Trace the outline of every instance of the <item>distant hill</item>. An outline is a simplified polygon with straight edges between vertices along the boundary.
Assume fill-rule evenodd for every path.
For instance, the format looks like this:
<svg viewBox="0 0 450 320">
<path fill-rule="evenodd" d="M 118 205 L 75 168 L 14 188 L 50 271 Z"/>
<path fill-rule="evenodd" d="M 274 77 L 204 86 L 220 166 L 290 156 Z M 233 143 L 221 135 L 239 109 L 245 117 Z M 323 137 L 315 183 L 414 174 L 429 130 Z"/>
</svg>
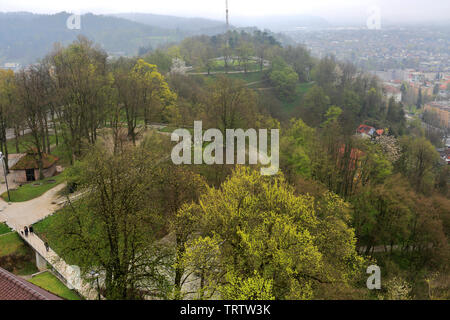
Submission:
<svg viewBox="0 0 450 320">
<path fill-rule="evenodd" d="M 125 55 L 136 55 L 140 47 L 156 46 L 163 43 L 181 40 L 186 34 L 181 31 L 171 30 L 148 25 L 116 17 L 90 14 L 81 15 L 81 30 L 71 30 L 67 28 L 66 21 L 71 14 L 64 12 L 51 15 L 35 14 L 24 12 L 16 13 L 0 13 L 0 64 L 7 62 L 18 62 L 22 64 L 32 63 L 43 57 L 52 49 L 53 43 L 58 42 L 65 44 L 71 43 L 77 36 L 81 34 L 98 43 L 109 53 L 115 53 Z"/>
<path fill-rule="evenodd" d="M 54 14 L 35 14 L 27 12 L 20 12 L 4 13 L 0 12 L 0 67 L 5 63 L 18 63 L 25 65 L 35 62 L 51 51 L 55 42 L 59 42 L 66 45 L 74 41 L 79 34 L 83 35 L 102 46 L 105 51 L 112 55 L 118 55 L 133 56 L 161 45 L 180 41 L 186 37 L 202 34 L 212 36 L 226 31 L 226 25 L 220 21 L 201 18 L 187 18 L 152 14 L 130 13 L 111 15 L 97 15 L 89 13 L 81 16 L 81 30 L 68 29 L 66 23 L 71 14 L 66 12 Z M 252 32 L 255 28 L 246 27 L 254 25 L 261 27 L 256 23 L 242 21 L 243 28 L 230 27 L 233 29 Z M 293 42 L 285 36 L 275 35 L 284 45 Z M 268 21 L 272 21 L 269 16 Z"/>
<path fill-rule="evenodd" d="M 142 13 L 121 13 L 110 15 L 113 16 L 118 17 L 141 23 L 152 26 L 173 30 L 181 30 L 190 34 L 201 34 L 212 35 L 225 32 L 226 30 L 226 26 L 224 22 L 220 21 L 202 18 L 191 18 L 162 15 Z"/>
<path fill-rule="evenodd" d="M 272 15 L 274 16 L 252 17 L 247 16 L 243 17 L 233 17 L 232 22 L 237 25 L 254 26 L 263 29 L 269 29 L 275 32 L 288 31 L 293 30 L 299 28 L 320 28 L 329 26 L 329 22 L 326 20 L 320 17 L 305 15 Z"/>
</svg>

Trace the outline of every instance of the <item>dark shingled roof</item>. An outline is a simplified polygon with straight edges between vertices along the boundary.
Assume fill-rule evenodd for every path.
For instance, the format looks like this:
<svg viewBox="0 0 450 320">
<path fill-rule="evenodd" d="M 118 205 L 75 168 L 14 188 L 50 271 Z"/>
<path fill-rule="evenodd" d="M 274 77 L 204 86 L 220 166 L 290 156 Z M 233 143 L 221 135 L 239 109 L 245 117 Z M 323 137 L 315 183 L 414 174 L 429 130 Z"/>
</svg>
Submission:
<svg viewBox="0 0 450 320">
<path fill-rule="evenodd" d="M 0 300 L 62 300 L 61 298 L 48 292 L 29 282 L 16 276 L 9 272 L 1 268 L 0 269 Z"/>
<path fill-rule="evenodd" d="M 27 153 L 29 154 L 24 155 L 14 166 L 9 169 L 13 170 L 17 170 L 36 169 L 40 169 L 36 160 L 37 156 L 31 153 Z M 45 169 L 49 168 L 55 164 L 57 162 L 58 158 L 52 155 L 49 155 L 44 153 L 43 156 L 43 169 Z"/>
</svg>

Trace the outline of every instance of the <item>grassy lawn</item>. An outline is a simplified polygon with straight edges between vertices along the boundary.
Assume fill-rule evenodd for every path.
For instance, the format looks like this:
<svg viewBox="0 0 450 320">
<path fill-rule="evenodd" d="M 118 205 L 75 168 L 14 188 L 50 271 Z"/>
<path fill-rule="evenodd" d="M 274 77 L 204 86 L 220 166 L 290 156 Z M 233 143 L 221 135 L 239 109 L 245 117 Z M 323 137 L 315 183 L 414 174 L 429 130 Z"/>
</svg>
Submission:
<svg viewBox="0 0 450 320">
<path fill-rule="evenodd" d="M 233 79 L 237 79 L 246 81 L 248 83 L 256 82 L 259 81 L 264 80 L 264 72 L 251 72 L 247 73 L 237 73 L 227 74 L 226 76 Z"/>
<path fill-rule="evenodd" d="M 74 291 L 68 288 L 55 276 L 49 272 L 44 272 L 35 276 L 28 281 L 38 286 L 43 289 L 48 291 L 58 296 L 68 300 L 81 300 L 80 296 Z"/>
<path fill-rule="evenodd" d="M 58 146 L 56 146 L 56 135 L 50 135 L 49 139 L 50 141 L 50 145 L 54 147 L 51 150 L 51 154 L 59 158 L 57 163 L 65 167 L 70 166 L 70 154 L 68 154 L 65 148 L 64 143 L 63 137 L 60 135 L 58 135 Z M 29 148 L 34 148 L 34 144 L 32 142 L 33 137 L 30 133 L 20 137 L 19 140 L 19 149 L 20 153 L 24 153 L 31 149 Z M 8 151 L 10 154 L 19 153 L 16 147 L 15 138 L 7 141 Z"/>
<path fill-rule="evenodd" d="M 17 275 L 29 275 L 37 272 L 38 271 L 35 265 L 35 255 L 33 251 L 20 237 L 16 232 L 12 233 L 6 234 L 0 236 L 0 267 L 1 267 Z"/>
<path fill-rule="evenodd" d="M 24 185 L 15 190 L 10 190 L 11 202 L 22 202 L 26 201 L 31 200 L 40 196 L 49 190 L 53 188 L 64 181 L 64 175 L 61 174 L 56 176 L 44 179 L 44 180 L 37 181 Z M 8 195 L 6 192 L 1 197 L 6 201 L 8 201 Z"/>
<path fill-rule="evenodd" d="M 34 147 L 33 140 L 33 136 L 29 133 L 19 137 L 19 149 L 20 153 L 24 153 L 29 149 Z M 15 139 L 10 139 L 12 140 L 8 140 L 7 144 L 9 153 L 19 153 L 16 147 L 16 143 Z M 55 135 L 49 135 L 50 145 L 52 145 L 56 144 L 56 139 Z M 59 142 L 61 142 L 61 137 L 59 137 Z"/>
<path fill-rule="evenodd" d="M 11 230 L 6 224 L 2 223 L 0 223 L 0 235 L 5 234 L 11 232 Z"/>
<path fill-rule="evenodd" d="M 202 75 L 195 75 L 201 77 L 206 77 L 209 81 L 214 80 L 219 76 L 225 76 L 229 78 L 234 79 L 242 80 L 248 83 L 251 83 L 259 81 L 265 80 L 264 74 L 265 75 L 264 71 L 262 72 L 258 71 L 260 72 L 237 73 L 220 74 Z M 251 87 L 257 88 L 262 87 L 266 87 L 268 83 L 260 83 L 249 86 Z"/>
<path fill-rule="evenodd" d="M 48 242 L 50 247 L 60 256 L 62 256 L 64 245 L 59 241 L 58 236 L 55 236 L 55 230 L 57 234 L 59 227 L 62 223 L 66 223 L 68 214 L 71 209 L 70 207 L 65 207 L 51 215 L 33 225 L 34 232 L 44 241 Z M 79 265 L 78 257 L 75 253 L 74 255 L 65 256 L 64 259 L 69 265 Z M 81 205 L 83 210 L 85 209 L 84 203 L 74 202 L 74 207 L 79 208 Z"/>
<path fill-rule="evenodd" d="M 225 64 L 223 59 L 219 59 L 221 60 L 216 60 L 212 61 L 211 69 L 210 72 L 220 72 L 225 71 Z M 244 69 L 243 63 L 242 62 L 240 67 L 239 63 L 237 59 L 235 60 L 230 60 L 228 64 L 228 71 L 243 71 Z M 258 61 L 251 60 L 248 62 L 247 69 L 249 71 L 255 71 L 260 69 L 260 65 Z M 207 68 L 205 67 L 198 67 L 198 66 L 193 68 L 191 72 L 207 72 Z"/>
<path fill-rule="evenodd" d="M 57 215 L 64 214 L 65 209 L 63 209 L 58 211 L 54 214 L 49 216 L 33 225 L 34 232 L 42 239 L 49 242 L 49 244 L 53 244 L 49 241 L 48 237 L 48 233 L 53 223 L 58 219 Z"/>
<path fill-rule="evenodd" d="M 298 83 L 296 89 L 296 93 L 295 98 L 291 101 L 283 102 L 283 111 L 287 113 L 291 113 L 294 109 L 300 105 L 301 100 L 302 100 L 304 95 L 313 85 L 313 83 Z"/>
<path fill-rule="evenodd" d="M 51 154 L 55 156 L 59 159 L 57 162 L 57 164 L 62 166 L 64 167 L 68 167 L 70 166 L 71 156 L 70 152 L 68 152 L 66 147 L 63 143 L 59 143 L 59 145 L 54 147 L 52 150 Z"/>
<path fill-rule="evenodd" d="M 24 249 L 25 249 L 23 241 L 19 236 L 17 233 L 9 233 L 11 234 L 3 235 L 0 239 L 0 257 L 1 257 L 12 254 L 13 253 L 17 253 L 19 254 L 24 253 Z"/>
</svg>

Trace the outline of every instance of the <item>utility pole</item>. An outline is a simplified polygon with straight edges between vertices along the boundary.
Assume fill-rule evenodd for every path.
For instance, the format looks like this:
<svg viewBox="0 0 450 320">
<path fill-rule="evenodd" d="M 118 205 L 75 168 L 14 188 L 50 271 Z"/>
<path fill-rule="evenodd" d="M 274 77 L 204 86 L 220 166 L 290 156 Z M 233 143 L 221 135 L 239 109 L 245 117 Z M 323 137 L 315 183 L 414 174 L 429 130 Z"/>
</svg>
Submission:
<svg viewBox="0 0 450 320">
<path fill-rule="evenodd" d="M 229 54 L 229 37 L 230 37 L 229 30 L 229 17 L 228 0 L 225 0 L 226 4 L 226 36 L 225 34 L 226 39 L 224 57 L 224 61 L 225 73 L 228 73 L 228 57 L 225 56 Z"/>
<path fill-rule="evenodd" d="M 5 182 L 7 190 L 8 198 L 8 202 L 12 201 L 11 200 L 10 197 L 10 193 L 7 178 L 7 172 L 5 158 L 2 152 L 0 152 L 0 161 L 2 161 L 3 167 L 5 178 Z"/>
</svg>

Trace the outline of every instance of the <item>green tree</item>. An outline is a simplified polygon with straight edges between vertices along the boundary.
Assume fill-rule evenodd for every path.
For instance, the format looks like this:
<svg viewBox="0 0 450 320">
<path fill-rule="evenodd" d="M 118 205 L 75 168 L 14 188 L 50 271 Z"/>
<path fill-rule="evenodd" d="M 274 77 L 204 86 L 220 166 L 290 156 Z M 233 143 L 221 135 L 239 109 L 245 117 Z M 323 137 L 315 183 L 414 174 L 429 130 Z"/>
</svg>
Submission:
<svg viewBox="0 0 450 320">
<path fill-rule="evenodd" d="M 61 127 L 66 149 L 70 151 L 72 163 L 76 157 L 81 157 L 84 142 L 95 144 L 97 137 L 97 130 L 104 124 L 108 103 L 104 103 L 108 98 L 108 90 L 111 85 L 107 69 L 107 54 L 81 35 L 76 41 L 67 47 L 56 46 L 54 51 L 46 58 L 50 72 L 53 86 L 55 90 L 55 100 L 51 105 L 53 111 L 56 115 Z"/>
<path fill-rule="evenodd" d="M 405 136 L 400 139 L 400 143 L 402 150 L 402 155 L 396 166 L 398 171 L 408 178 L 410 182 L 417 192 L 428 193 L 432 190 L 434 182 L 435 170 L 439 163 L 439 155 L 431 143 L 426 138 L 422 137 L 414 138 L 416 137 Z"/>
<path fill-rule="evenodd" d="M 305 109 L 303 118 L 308 125 L 315 127 L 325 121 L 325 115 L 330 105 L 330 99 L 322 88 L 316 85 L 314 85 L 305 95 L 303 99 L 303 104 Z"/>
<path fill-rule="evenodd" d="M 0 70 L 0 150 L 5 157 L 5 163 L 7 172 L 9 170 L 8 165 L 8 155 L 9 153 L 8 148 L 6 131 L 9 125 L 13 123 L 14 103 L 13 97 L 15 88 L 15 80 L 13 71 Z"/>
<path fill-rule="evenodd" d="M 59 215 L 51 229 L 52 237 L 62 249 L 61 255 L 66 260 L 76 261 L 84 274 L 96 269 L 103 280 L 103 295 L 108 299 L 143 299 L 145 295 L 160 298 L 167 297 L 171 290 L 171 285 L 165 274 L 171 270 L 169 257 L 171 253 L 167 246 L 158 241 L 164 234 L 165 221 L 160 203 L 160 193 L 157 187 L 155 173 L 162 154 L 157 148 L 149 149 L 149 143 L 145 142 L 140 147 L 117 154 L 99 147 L 90 150 L 89 156 L 83 162 L 78 162 L 70 170 L 68 174 L 70 181 L 76 182 L 80 190 L 87 191 L 81 199 L 66 209 L 66 213 Z"/>
<path fill-rule="evenodd" d="M 289 63 L 297 74 L 300 82 L 306 82 L 310 80 L 310 72 L 313 66 L 313 62 L 310 53 L 306 47 L 302 46 L 288 46 L 281 52 L 282 56 L 287 63 Z"/>
<path fill-rule="evenodd" d="M 160 49 L 156 49 L 156 50 L 150 53 L 143 57 L 144 61 L 150 64 L 155 65 L 157 66 L 159 71 L 163 73 L 167 73 L 170 71 L 172 64 L 172 58 L 171 56 Z"/>
<path fill-rule="evenodd" d="M 418 96 L 416 105 L 417 109 L 421 109 L 421 108 L 423 104 L 422 88 L 419 88 Z"/>
<path fill-rule="evenodd" d="M 311 150 L 314 146 L 315 137 L 316 133 L 314 129 L 307 126 L 301 119 L 297 120 L 292 119 L 290 126 L 282 136 L 280 141 L 281 155 L 281 167 L 285 173 L 288 180 L 292 181 L 295 175 L 299 175 L 306 178 L 311 176 L 312 165 L 310 156 Z"/>
<path fill-rule="evenodd" d="M 271 295 L 277 299 L 314 299 L 317 287 L 338 285 L 349 286 L 353 278 L 358 274 L 362 261 L 356 252 L 353 230 L 347 226 L 348 221 L 340 213 L 344 204 L 338 197 L 330 197 L 328 203 L 328 213 L 319 217 L 314 208 L 314 200 L 308 196 L 297 196 L 281 175 L 274 177 L 265 177 L 256 172 L 244 167 L 237 169 L 231 177 L 218 189 L 210 188 L 200 199 L 199 205 L 192 206 L 191 210 L 198 210 L 201 218 L 198 224 L 200 237 L 187 244 L 190 265 L 199 266 L 198 261 L 206 262 L 206 256 L 214 266 L 202 264 L 197 274 L 201 274 L 203 295 L 210 296 L 220 287 L 227 298 L 247 296 L 258 297 L 262 285 L 266 293 L 265 297 L 269 296 L 268 288 L 271 283 L 273 288 Z M 233 283 L 237 279 L 248 285 L 249 292 L 236 292 Z M 198 246 L 203 250 L 197 251 Z"/>
<path fill-rule="evenodd" d="M 274 86 L 279 96 L 284 100 L 292 100 L 296 93 L 296 86 L 298 82 L 298 77 L 297 73 L 293 69 L 293 68 L 286 64 L 286 62 L 280 58 L 276 58 L 272 63 L 272 69 L 269 75 L 270 80 Z"/>
<path fill-rule="evenodd" d="M 342 109 L 336 106 L 331 106 L 328 110 L 325 115 L 326 120 L 322 125 L 322 126 L 326 126 L 331 123 L 337 123 L 338 120 L 342 113 Z"/>
</svg>

